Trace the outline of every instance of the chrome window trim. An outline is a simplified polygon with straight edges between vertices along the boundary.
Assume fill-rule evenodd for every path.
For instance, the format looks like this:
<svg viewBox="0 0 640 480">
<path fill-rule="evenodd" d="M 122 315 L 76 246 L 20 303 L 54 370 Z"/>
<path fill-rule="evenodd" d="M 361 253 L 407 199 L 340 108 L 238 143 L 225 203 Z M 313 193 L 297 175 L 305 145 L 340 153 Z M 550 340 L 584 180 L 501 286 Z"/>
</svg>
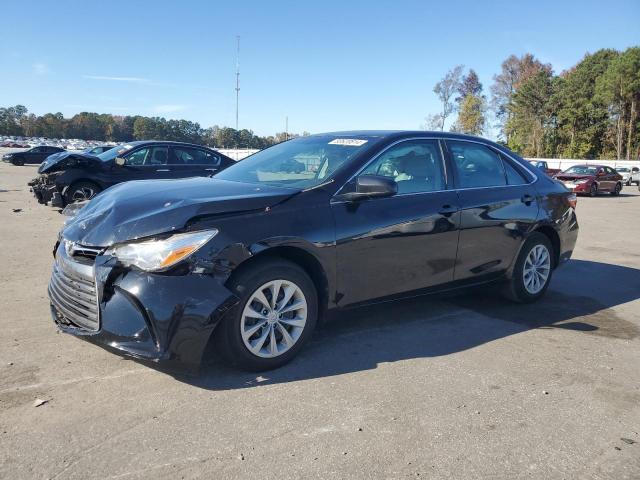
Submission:
<svg viewBox="0 0 640 480">
<path fill-rule="evenodd" d="M 431 140 L 436 142 L 440 151 L 444 177 L 445 185 L 449 185 L 449 177 L 447 168 L 447 164 L 439 137 L 410 137 L 397 140 L 386 147 L 372 158 L 346 181 L 342 185 L 332 198 L 339 196 L 343 188 L 359 175 L 370 165 L 391 148 L 403 142 L 419 140 Z M 412 192 L 393 195 L 393 198 L 410 195 L 434 193 L 438 193 L 450 191 L 454 191 L 456 189 L 452 188 L 451 189 L 427 191 L 423 192 Z M 345 201 L 340 201 L 338 200 L 331 203 L 348 203 Z"/>
</svg>

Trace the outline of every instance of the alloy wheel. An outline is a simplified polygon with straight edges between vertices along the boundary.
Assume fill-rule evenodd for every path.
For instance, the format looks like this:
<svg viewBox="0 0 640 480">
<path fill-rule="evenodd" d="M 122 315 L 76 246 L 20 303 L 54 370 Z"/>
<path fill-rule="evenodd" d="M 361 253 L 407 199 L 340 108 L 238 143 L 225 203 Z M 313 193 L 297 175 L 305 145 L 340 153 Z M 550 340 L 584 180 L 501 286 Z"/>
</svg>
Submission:
<svg viewBox="0 0 640 480">
<path fill-rule="evenodd" d="M 271 358 L 278 357 L 292 348 L 303 333 L 307 319 L 307 301 L 301 288 L 293 282 L 288 280 L 279 279 L 267 282 L 253 292 L 245 304 L 240 323 L 241 335 L 245 346 L 254 355 L 264 358 Z"/>
<path fill-rule="evenodd" d="M 551 260 L 549 250 L 543 244 L 536 244 L 531 250 L 526 258 L 523 270 L 523 278 L 525 288 L 530 295 L 535 295 L 542 291 L 548 280 L 551 269 Z"/>
<path fill-rule="evenodd" d="M 94 197 L 96 193 L 91 187 L 84 186 L 74 190 L 72 194 L 72 200 L 75 202 L 89 200 Z"/>
</svg>

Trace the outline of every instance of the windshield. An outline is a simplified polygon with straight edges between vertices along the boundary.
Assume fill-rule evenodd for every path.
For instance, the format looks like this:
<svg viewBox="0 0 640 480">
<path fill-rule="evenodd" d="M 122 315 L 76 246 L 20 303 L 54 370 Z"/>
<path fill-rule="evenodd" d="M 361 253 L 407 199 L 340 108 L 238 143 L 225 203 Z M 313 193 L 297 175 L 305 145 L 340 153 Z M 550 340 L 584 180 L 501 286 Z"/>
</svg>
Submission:
<svg viewBox="0 0 640 480">
<path fill-rule="evenodd" d="M 629 168 L 617 168 L 616 170 L 619 172 L 625 173 L 629 172 Z"/>
<path fill-rule="evenodd" d="M 597 171 L 598 167 L 592 166 L 587 166 L 584 165 L 580 166 L 575 166 L 571 167 L 564 172 L 565 173 L 577 174 L 586 175 L 595 175 Z"/>
<path fill-rule="evenodd" d="M 116 157 L 125 153 L 133 148 L 133 145 L 124 144 L 126 145 L 119 145 L 104 152 L 96 156 L 104 161 L 114 160 Z"/>
<path fill-rule="evenodd" d="M 226 180 L 306 189 L 320 184 L 327 180 L 335 171 L 348 162 L 357 154 L 370 146 L 378 137 L 356 135 L 352 136 L 321 135 L 302 137 L 287 141 L 258 152 L 217 174 L 215 178 Z"/>
</svg>

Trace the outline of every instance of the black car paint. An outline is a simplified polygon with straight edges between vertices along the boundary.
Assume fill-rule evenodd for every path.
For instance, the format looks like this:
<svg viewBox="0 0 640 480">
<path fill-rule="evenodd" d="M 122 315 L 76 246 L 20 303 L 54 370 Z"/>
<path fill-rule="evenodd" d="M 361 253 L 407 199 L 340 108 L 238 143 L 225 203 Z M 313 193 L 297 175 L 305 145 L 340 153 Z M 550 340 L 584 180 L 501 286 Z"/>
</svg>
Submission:
<svg viewBox="0 0 640 480">
<path fill-rule="evenodd" d="M 64 330 L 104 346 L 144 359 L 197 365 L 217 324 L 233 313 L 239 299 L 225 286 L 231 274 L 263 255 L 279 255 L 301 264 L 318 286 L 323 311 L 481 283 L 509 277 L 521 246 L 534 229 L 547 234 L 556 249 L 555 266 L 569 259 L 577 238 L 578 227 L 575 213 L 567 201 L 569 194 L 562 186 L 544 175 L 536 176 L 537 169 L 503 147 L 478 138 L 437 132 L 352 132 L 371 136 L 371 146 L 335 173 L 331 181 L 305 191 L 204 178 L 166 182 L 134 182 L 115 187 L 92 200 L 62 232 L 63 241 L 105 247 L 128 240 L 161 236 L 177 232 L 217 228 L 220 233 L 184 262 L 163 273 L 148 273 L 118 265 L 113 257 L 100 255 L 95 259 L 96 277 L 100 293 L 101 329 L 91 334 L 69 325 L 59 325 Z M 445 191 L 346 202 L 340 193 L 367 162 L 392 144 L 411 138 L 432 138 L 441 143 L 448 173 Z M 446 138 L 482 143 L 510 158 L 535 181 L 527 186 L 466 189 L 457 188 L 453 165 L 446 147 Z M 58 257 L 65 255 L 62 244 L 56 246 Z"/>
<path fill-rule="evenodd" d="M 121 166 L 116 164 L 115 159 L 104 161 L 96 156 L 84 153 L 66 153 L 47 160 L 38 169 L 39 177 L 29 182 L 34 194 L 40 203 L 50 202 L 54 197 L 63 203 L 54 206 L 65 206 L 64 197 L 67 189 L 79 182 L 91 182 L 103 190 L 122 182 L 137 180 L 183 178 L 198 176 L 209 176 L 235 163 L 235 161 L 218 152 L 199 145 L 178 142 L 156 141 L 140 141 L 130 143 L 133 147 L 121 155 L 126 158 L 143 148 L 158 146 L 171 148 L 184 147 L 202 150 L 213 153 L 220 158 L 218 165 L 197 165 L 189 166 L 181 165 L 129 166 Z"/>
<path fill-rule="evenodd" d="M 3 155 L 3 161 L 9 162 L 15 165 L 34 164 L 40 164 L 47 158 L 52 155 L 66 152 L 63 148 L 48 146 L 37 146 L 25 151 L 19 152 L 15 152 Z"/>
</svg>

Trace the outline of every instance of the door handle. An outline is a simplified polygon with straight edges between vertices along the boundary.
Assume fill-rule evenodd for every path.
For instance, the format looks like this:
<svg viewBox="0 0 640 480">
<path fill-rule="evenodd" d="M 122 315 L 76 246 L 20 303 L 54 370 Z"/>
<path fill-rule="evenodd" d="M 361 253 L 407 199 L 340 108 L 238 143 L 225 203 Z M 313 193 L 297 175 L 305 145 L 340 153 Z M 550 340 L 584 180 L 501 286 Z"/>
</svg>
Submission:
<svg viewBox="0 0 640 480">
<path fill-rule="evenodd" d="M 458 208 L 456 206 L 448 205 L 450 204 L 446 204 L 441 206 L 441 207 L 438 211 L 438 213 L 445 216 L 450 215 L 456 212 L 457 212 Z"/>
<path fill-rule="evenodd" d="M 214 172 L 218 169 L 214 168 L 209 168 L 205 169 L 207 171 Z"/>
<path fill-rule="evenodd" d="M 536 199 L 534 197 L 528 194 L 526 194 L 521 197 L 521 202 L 528 206 L 532 204 L 531 203 Z"/>
<path fill-rule="evenodd" d="M 157 169 L 156 172 L 168 172 L 171 170 L 169 169 Z"/>
</svg>

